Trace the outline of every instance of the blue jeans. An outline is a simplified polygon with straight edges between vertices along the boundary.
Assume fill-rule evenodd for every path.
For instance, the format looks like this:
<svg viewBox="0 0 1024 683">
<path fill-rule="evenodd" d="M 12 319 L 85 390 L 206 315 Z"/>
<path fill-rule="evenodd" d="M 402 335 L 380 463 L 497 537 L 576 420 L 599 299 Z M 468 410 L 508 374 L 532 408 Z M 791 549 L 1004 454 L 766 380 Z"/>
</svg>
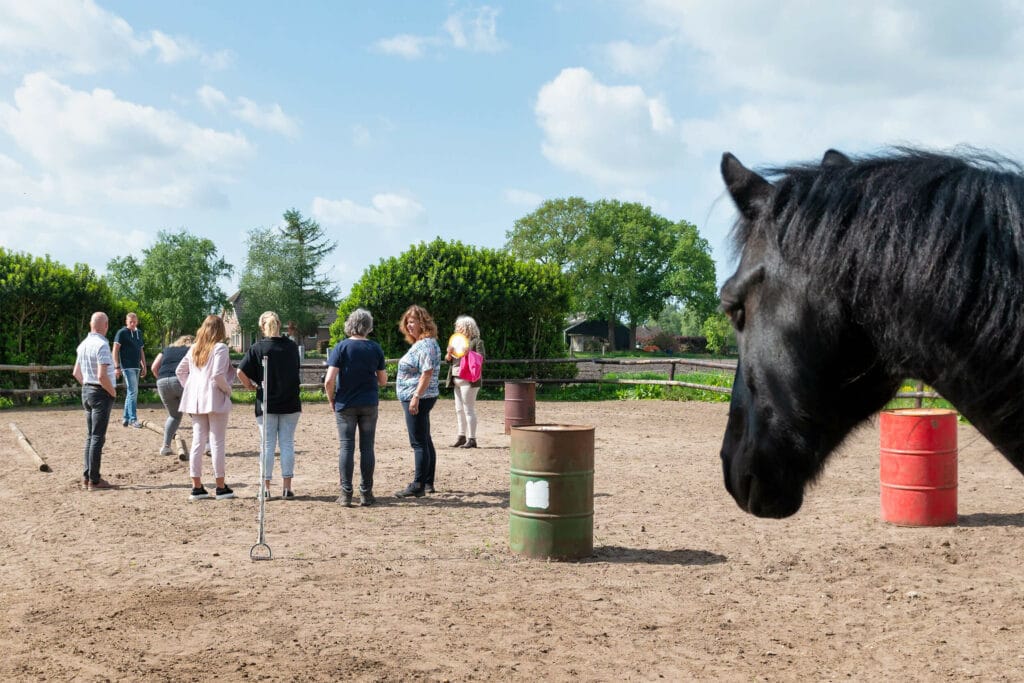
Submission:
<svg viewBox="0 0 1024 683">
<path fill-rule="evenodd" d="M 292 478 L 294 473 L 294 437 L 301 412 L 286 414 L 265 414 L 257 418 L 257 423 L 261 425 L 265 424 L 265 436 L 263 458 L 263 476 L 266 481 L 272 478 L 274 462 L 275 446 L 280 445 L 281 478 Z"/>
<path fill-rule="evenodd" d="M 165 422 L 163 437 L 163 443 L 164 447 L 170 447 L 180 425 L 182 413 L 179 409 L 183 388 L 179 381 L 176 377 L 157 379 L 157 391 L 168 413 L 168 417 Z"/>
<path fill-rule="evenodd" d="M 87 434 L 84 451 L 84 461 L 83 476 L 95 484 L 101 479 L 100 471 L 102 451 L 105 441 L 105 437 L 114 400 L 112 396 L 101 386 L 95 385 L 83 385 L 81 394 L 82 404 L 86 414 Z"/>
<path fill-rule="evenodd" d="M 137 404 L 138 388 L 140 369 L 136 368 L 133 369 L 123 368 L 122 373 L 126 388 L 126 395 L 123 414 L 123 420 L 127 420 L 129 424 L 137 421 Z"/>
<path fill-rule="evenodd" d="M 436 465 L 436 451 L 430 433 L 430 413 L 436 402 L 438 397 L 420 398 L 418 411 L 416 415 L 412 415 L 409 411 L 410 402 L 406 401 L 401 402 L 405 416 L 410 445 L 414 451 L 415 470 L 414 483 L 420 486 L 433 485 Z"/>
<path fill-rule="evenodd" d="M 355 436 L 358 427 L 359 437 L 361 492 L 372 492 L 375 463 L 375 432 L 378 416 L 378 405 L 349 407 L 335 413 L 340 446 L 338 463 L 341 489 L 347 493 L 352 493 L 354 464 Z"/>
</svg>

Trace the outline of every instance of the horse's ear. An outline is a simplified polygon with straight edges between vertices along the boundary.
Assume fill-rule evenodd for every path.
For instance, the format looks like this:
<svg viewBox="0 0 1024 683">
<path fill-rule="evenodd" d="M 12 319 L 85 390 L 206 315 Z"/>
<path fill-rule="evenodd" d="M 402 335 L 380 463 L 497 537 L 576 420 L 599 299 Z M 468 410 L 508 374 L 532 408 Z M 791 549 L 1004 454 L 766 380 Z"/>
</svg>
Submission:
<svg viewBox="0 0 1024 683">
<path fill-rule="evenodd" d="M 834 149 L 830 149 L 825 152 L 821 163 L 822 167 L 832 168 L 848 166 L 852 165 L 852 160 L 844 154 Z"/>
<path fill-rule="evenodd" d="M 741 162 L 731 153 L 727 152 L 723 154 L 721 165 L 721 172 L 727 188 L 739 210 L 747 219 L 754 220 L 772 193 L 772 185 L 761 176 L 743 166 Z"/>
</svg>

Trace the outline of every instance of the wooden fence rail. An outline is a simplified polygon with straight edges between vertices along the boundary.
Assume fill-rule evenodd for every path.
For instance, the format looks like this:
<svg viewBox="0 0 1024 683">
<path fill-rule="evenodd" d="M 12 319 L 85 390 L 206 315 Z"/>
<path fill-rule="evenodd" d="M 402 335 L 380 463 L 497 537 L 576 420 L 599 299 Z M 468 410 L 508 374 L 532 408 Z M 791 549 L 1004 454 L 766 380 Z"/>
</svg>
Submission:
<svg viewBox="0 0 1024 683">
<path fill-rule="evenodd" d="M 728 394 L 732 393 L 730 388 L 675 380 L 678 366 L 714 369 L 735 372 L 736 361 L 717 361 L 687 358 L 665 357 L 654 359 L 619 358 L 559 358 L 537 359 L 487 359 L 486 365 L 525 365 L 535 368 L 542 365 L 559 364 L 592 364 L 601 368 L 601 375 L 605 372 L 602 366 L 612 366 L 617 367 L 670 366 L 669 380 L 640 379 L 572 378 L 557 378 L 537 377 L 536 368 L 529 377 L 521 378 L 517 381 L 531 381 L 541 384 L 606 384 L 676 386 Z M 76 393 L 81 389 L 76 384 L 48 389 L 0 389 L 0 396 L 37 396 L 42 395 Z M 0 371 L 12 371 L 31 375 L 52 372 L 70 372 L 74 369 L 71 365 L 52 366 L 34 365 L 0 365 Z M 916 398 L 919 405 L 922 398 L 941 398 L 936 392 L 922 390 L 924 386 L 919 382 L 916 391 L 898 393 L 895 398 Z M 306 371 L 320 369 L 326 371 L 326 361 L 306 361 L 301 364 L 301 369 Z M 498 386 L 513 380 L 484 378 L 483 383 L 489 386 Z M 322 388 L 322 383 L 306 383 L 299 386 L 305 390 L 316 390 Z M 139 389 L 155 389 L 155 383 L 140 384 Z M 385 359 L 388 364 L 395 364 L 400 359 Z"/>
</svg>

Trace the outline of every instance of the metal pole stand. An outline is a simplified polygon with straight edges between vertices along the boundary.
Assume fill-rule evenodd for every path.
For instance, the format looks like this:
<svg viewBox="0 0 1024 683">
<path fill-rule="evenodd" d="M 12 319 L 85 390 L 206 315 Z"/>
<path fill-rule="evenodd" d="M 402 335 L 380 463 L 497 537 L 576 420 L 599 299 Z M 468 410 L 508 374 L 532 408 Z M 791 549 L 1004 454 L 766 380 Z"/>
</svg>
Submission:
<svg viewBox="0 0 1024 683">
<path fill-rule="evenodd" d="M 264 455 L 266 448 L 266 432 L 267 408 L 266 401 L 268 394 L 267 388 L 268 384 L 268 357 L 264 356 L 262 360 L 263 378 L 262 386 L 263 400 L 261 404 L 262 419 L 260 426 L 259 475 L 258 538 L 257 543 L 252 546 L 249 553 L 251 560 L 256 561 L 271 560 L 273 556 L 270 546 L 266 543 L 264 526 L 265 516 L 265 504 L 267 493 L 264 466 Z"/>
</svg>

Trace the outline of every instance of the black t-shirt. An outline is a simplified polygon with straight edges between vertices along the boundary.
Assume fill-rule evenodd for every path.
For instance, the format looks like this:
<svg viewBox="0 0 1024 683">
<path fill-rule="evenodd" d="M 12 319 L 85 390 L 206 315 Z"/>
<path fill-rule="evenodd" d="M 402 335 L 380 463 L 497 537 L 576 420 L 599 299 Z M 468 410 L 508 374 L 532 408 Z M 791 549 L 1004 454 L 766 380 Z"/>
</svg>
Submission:
<svg viewBox="0 0 1024 683">
<path fill-rule="evenodd" d="M 162 351 L 161 363 L 159 369 L 157 379 L 163 379 L 176 377 L 175 370 L 189 350 L 191 346 L 170 346 L 164 348 Z"/>
<path fill-rule="evenodd" d="M 286 414 L 301 412 L 300 389 L 300 360 L 297 344 L 285 337 L 263 338 L 248 349 L 238 367 L 247 377 L 259 386 L 257 393 L 256 416 L 262 415 L 261 404 L 263 399 L 262 390 L 263 373 L 262 360 L 263 356 L 268 356 L 268 385 L 267 412 L 273 414 Z"/>
</svg>

